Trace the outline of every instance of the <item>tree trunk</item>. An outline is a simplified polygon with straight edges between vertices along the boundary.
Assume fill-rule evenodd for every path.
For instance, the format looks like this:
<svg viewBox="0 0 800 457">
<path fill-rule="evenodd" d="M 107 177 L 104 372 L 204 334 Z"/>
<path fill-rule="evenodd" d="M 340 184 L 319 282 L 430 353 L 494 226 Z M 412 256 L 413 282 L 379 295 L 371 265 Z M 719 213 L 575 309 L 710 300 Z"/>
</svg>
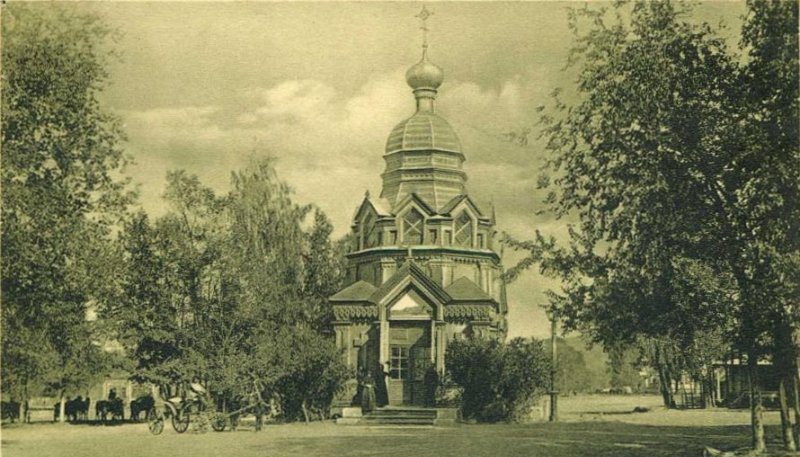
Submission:
<svg viewBox="0 0 800 457">
<path fill-rule="evenodd" d="M 756 371 L 757 365 L 757 360 L 752 351 L 748 356 L 748 372 L 750 397 L 751 421 L 752 445 L 754 451 L 758 452 L 762 452 L 766 451 L 764 424 L 763 423 L 763 408 L 761 404 L 761 398 L 757 388 L 757 375 Z"/>
<path fill-rule="evenodd" d="M 781 378 L 779 386 L 779 393 L 780 411 L 782 435 L 785 450 L 792 452 L 796 451 L 796 445 L 793 434 L 793 430 L 789 408 L 789 405 L 787 399 L 786 378 Z"/>
<path fill-rule="evenodd" d="M 304 416 L 305 422 L 308 425 L 310 421 L 309 414 L 307 405 L 307 401 L 304 399 L 301 404 L 301 408 Z"/>
<path fill-rule="evenodd" d="M 64 391 L 62 390 L 60 395 L 59 414 L 59 423 L 64 423 L 65 421 L 65 409 L 66 399 Z"/>
<path fill-rule="evenodd" d="M 794 435 L 796 445 L 800 447 L 800 326 L 795 326 L 792 332 L 792 336 L 794 352 L 792 360 L 793 367 L 789 376 L 791 381 L 789 387 L 791 389 L 792 407 L 794 411 Z"/>
<path fill-rule="evenodd" d="M 719 396 L 718 382 L 717 382 L 719 374 L 714 368 L 712 368 L 711 375 L 709 379 L 709 390 L 710 394 L 709 399 L 711 408 L 717 408 L 717 400 Z"/>
<path fill-rule="evenodd" d="M 796 446 L 800 446 L 800 329 L 796 328 L 792 331 L 792 341 L 794 344 L 794 355 L 792 359 L 792 368 L 790 376 L 791 383 L 789 385 L 792 395 L 792 407 L 794 410 L 794 442 Z"/>
<path fill-rule="evenodd" d="M 792 378 L 792 393 L 794 414 L 795 436 L 795 442 L 796 444 L 800 443 L 800 374 L 795 374 Z"/>
<path fill-rule="evenodd" d="M 661 360 L 660 347 L 659 343 L 654 343 L 654 362 L 659 378 L 659 388 L 662 398 L 665 407 L 670 408 L 669 381 L 665 374 L 664 366 Z"/>
<path fill-rule="evenodd" d="M 23 397 L 21 407 L 21 418 L 20 423 L 29 423 L 29 412 L 28 414 L 29 406 L 29 397 L 27 379 L 24 383 L 23 392 Z"/>
</svg>

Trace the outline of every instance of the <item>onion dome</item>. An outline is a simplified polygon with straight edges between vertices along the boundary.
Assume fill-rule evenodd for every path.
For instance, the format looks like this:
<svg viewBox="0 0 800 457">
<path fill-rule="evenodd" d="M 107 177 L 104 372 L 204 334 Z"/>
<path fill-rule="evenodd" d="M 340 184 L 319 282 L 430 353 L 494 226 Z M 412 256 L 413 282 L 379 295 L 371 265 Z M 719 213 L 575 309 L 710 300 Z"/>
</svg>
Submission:
<svg viewBox="0 0 800 457">
<path fill-rule="evenodd" d="M 409 86 L 414 90 L 421 89 L 430 89 L 435 90 L 442 84 L 444 76 L 442 69 L 428 60 L 427 56 L 427 52 L 423 52 L 422 59 L 417 63 L 408 69 L 406 73 L 406 80 Z"/>
<path fill-rule="evenodd" d="M 399 151 L 422 150 L 441 150 L 455 152 L 461 152 L 461 144 L 454 130 L 445 119 L 429 111 L 418 111 L 414 115 L 398 124 L 391 132 L 387 140 L 385 152 L 388 154 Z"/>
</svg>

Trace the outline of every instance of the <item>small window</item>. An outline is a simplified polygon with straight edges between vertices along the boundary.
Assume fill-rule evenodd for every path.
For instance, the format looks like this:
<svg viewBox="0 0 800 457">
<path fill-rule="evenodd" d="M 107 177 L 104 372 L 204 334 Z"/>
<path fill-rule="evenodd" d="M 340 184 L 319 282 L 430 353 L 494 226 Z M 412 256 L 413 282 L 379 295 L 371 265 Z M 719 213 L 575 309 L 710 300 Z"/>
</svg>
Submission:
<svg viewBox="0 0 800 457">
<path fill-rule="evenodd" d="M 444 244 L 447 245 L 452 245 L 452 231 L 450 230 L 444 230 Z"/>
<path fill-rule="evenodd" d="M 484 235 L 482 234 L 478 234 L 478 247 L 481 248 L 485 248 L 484 243 Z"/>
<path fill-rule="evenodd" d="M 408 358 L 409 348 L 402 346 L 391 346 L 390 373 L 390 379 L 405 379 L 408 371 Z"/>
<path fill-rule="evenodd" d="M 389 233 L 389 244 L 394 245 L 398 244 L 397 243 L 397 230 L 391 230 Z"/>
<path fill-rule="evenodd" d="M 411 209 L 403 219 L 403 240 L 404 244 L 418 245 L 422 243 L 424 220 L 424 216 L 415 209 Z"/>
<path fill-rule="evenodd" d="M 382 246 L 383 244 L 383 233 L 382 231 L 377 233 L 377 244 L 378 246 Z"/>
<path fill-rule="evenodd" d="M 472 247 L 472 220 L 466 212 L 462 212 L 456 220 L 455 227 L 455 241 L 457 245 L 467 247 Z"/>
<path fill-rule="evenodd" d="M 436 229 L 433 229 L 429 230 L 429 243 L 432 244 L 436 244 L 437 242 L 437 231 Z"/>
</svg>

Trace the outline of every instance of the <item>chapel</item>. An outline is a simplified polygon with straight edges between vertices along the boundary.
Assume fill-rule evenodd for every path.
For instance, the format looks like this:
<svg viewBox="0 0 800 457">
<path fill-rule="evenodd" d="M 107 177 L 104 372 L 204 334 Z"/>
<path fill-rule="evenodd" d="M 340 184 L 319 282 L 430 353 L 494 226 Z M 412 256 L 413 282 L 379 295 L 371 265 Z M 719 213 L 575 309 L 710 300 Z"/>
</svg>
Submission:
<svg viewBox="0 0 800 457">
<path fill-rule="evenodd" d="M 357 209 L 352 224 L 353 243 L 347 256 L 347 286 L 329 298 L 333 311 L 336 343 L 348 365 L 356 373 L 382 366 L 388 369 L 389 405 L 425 405 L 425 376 L 432 371 L 443 374 L 448 341 L 466 338 L 505 338 L 507 306 L 500 257 L 497 252 L 494 209 L 481 208 L 467 191 L 466 157 L 458 136 L 446 119 L 436 113 L 436 97 L 444 78 L 443 70 L 429 60 L 427 39 L 423 43 L 421 60 L 407 70 L 406 80 L 416 101 L 416 112 L 396 125 L 388 135 L 383 156 L 385 164 L 379 198 L 366 194 Z"/>
</svg>

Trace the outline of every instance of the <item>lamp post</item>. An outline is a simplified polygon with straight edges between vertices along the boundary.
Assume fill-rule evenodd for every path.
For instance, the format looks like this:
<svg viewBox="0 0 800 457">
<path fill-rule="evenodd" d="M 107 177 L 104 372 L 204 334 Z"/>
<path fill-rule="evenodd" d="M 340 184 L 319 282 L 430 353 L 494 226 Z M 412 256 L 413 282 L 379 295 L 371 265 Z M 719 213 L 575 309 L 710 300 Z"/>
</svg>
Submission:
<svg viewBox="0 0 800 457">
<path fill-rule="evenodd" d="M 557 312 L 554 306 L 551 310 L 551 355 L 552 359 L 551 368 L 550 391 L 549 393 L 550 397 L 550 411 L 549 422 L 556 422 L 558 418 L 557 406 L 558 392 L 556 389 L 557 361 L 556 338 L 556 334 Z"/>
</svg>

